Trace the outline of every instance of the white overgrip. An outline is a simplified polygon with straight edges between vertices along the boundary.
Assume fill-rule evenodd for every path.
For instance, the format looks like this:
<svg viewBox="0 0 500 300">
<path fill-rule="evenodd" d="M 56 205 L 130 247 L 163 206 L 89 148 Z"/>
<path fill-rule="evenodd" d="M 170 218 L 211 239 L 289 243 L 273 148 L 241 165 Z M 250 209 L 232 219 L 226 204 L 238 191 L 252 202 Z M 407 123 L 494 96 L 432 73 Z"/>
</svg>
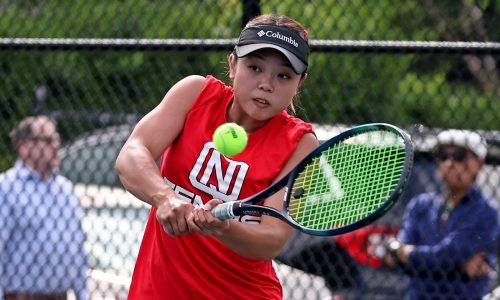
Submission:
<svg viewBox="0 0 500 300">
<path fill-rule="evenodd" d="M 233 211 L 234 202 L 227 202 L 216 206 L 216 207 L 211 210 L 212 215 L 220 219 L 221 220 L 226 220 L 235 217 L 235 215 Z"/>
</svg>

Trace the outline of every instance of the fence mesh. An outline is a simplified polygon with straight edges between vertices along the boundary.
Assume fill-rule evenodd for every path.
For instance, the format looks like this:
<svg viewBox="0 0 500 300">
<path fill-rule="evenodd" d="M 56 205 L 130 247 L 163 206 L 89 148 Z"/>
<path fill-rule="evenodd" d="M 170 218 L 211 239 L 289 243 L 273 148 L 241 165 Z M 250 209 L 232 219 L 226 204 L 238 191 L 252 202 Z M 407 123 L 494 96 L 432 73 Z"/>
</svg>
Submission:
<svg viewBox="0 0 500 300">
<path fill-rule="evenodd" d="M 401 299 L 406 287 L 403 274 L 381 265 L 382 243 L 398 231 L 407 202 L 414 194 L 438 189 L 434 162 L 430 155 L 429 140 L 445 128 L 460 128 L 474 130 L 487 138 L 489 145 L 487 163 L 478 178 L 479 186 L 487 197 L 500 202 L 500 89 L 499 78 L 500 44 L 495 42 L 500 39 L 499 8 L 495 1 L 407 1 L 400 3 L 385 1 L 272 1 L 207 0 L 203 1 L 60 1 L 22 1 L 0 0 L 0 152 L 0 171 L 6 173 L 15 163 L 17 155 L 8 135 L 21 119 L 33 115 L 46 114 L 56 119 L 61 137 L 60 172 L 72 182 L 81 211 L 81 225 L 86 237 L 83 247 L 88 264 L 87 285 L 90 299 L 126 299 L 131 275 L 149 211 L 148 207 L 123 189 L 113 168 L 119 150 L 136 122 L 159 102 L 172 84 L 190 74 L 212 75 L 227 81 L 227 57 L 245 19 L 257 12 L 286 14 L 299 20 L 308 27 L 312 50 L 309 67 L 309 75 L 300 92 L 301 106 L 296 114 L 317 125 L 319 137 L 351 125 L 373 122 L 387 122 L 405 128 L 413 137 L 416 148 L 414 173 L 407 192 L 393 209 L 374 225 L 341 237 L 311 237 L 296 232 L 274 263 L 284 289 L 284 299 L 327 299 L 340 294 L 349 299 Z M 18 220 L 3 205 L 0 223 L 11 231 L 0 230 L 0 255 L 7 252 L 8 235 L 17 232 L 23 240 L 46 210 L 18 210 Z M 33 242 L 16 250 L 12 261 L 1 261 L 0 274 L 21 274 L 27 270 L 17 270 L 37 244 Z M 37 192 L 25 186 L 3 185 L 0 202 L 30 200 Z M 73 276 L 73 263 L 59 257 L 62 268 L 28 271 L 34 278 L 41 272 L 61 272 Z M 70 232 L 59 239 L 77 239 L 68 224 L 56 224 Z M 490 291 L 498 284 L 497 274 L 493 271 Z M 13 290 L 13 284 L 0 287 L 6 293 Z M 50 247 L 37 250 L 57 253 Z"/>
</svg>

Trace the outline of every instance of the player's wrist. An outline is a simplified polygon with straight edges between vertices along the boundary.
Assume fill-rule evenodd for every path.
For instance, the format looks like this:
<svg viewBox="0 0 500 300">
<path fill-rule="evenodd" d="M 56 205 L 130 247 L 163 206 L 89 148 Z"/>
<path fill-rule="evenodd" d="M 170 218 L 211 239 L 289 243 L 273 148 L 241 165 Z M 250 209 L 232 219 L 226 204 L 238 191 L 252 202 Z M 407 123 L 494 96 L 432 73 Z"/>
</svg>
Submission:
<svg viewBox="0 0 500 300">
<path fill-rule="evenodd" d="M 151 201 L 154 206 L 158 208 L 159 207 L 165 205 L 170 205 L 172 197 L 177 198 L 177 196 L 173 190 L 169 188 L 165 190 L 154 193 L 150 196 Z"/>
</svg>

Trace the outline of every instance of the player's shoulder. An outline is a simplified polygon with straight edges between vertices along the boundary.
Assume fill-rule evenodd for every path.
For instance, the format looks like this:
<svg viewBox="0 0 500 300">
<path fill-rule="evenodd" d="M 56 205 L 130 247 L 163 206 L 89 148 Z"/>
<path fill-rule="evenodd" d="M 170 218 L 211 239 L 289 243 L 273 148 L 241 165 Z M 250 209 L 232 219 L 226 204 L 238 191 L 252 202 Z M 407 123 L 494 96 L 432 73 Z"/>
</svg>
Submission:
<svg viewBox="0 0 500 300">
<path fill-rule="evenodd" d="M 200 94 L 205 93 L 214 93 L 220 95 L 224 91 L 232 89 L 220 80 L 210 75 L 205 76 L 197 75 L 190 75 L 179 80 L 172 88 L 170 92 L 177 95 L 181 95 L 183 100 L 189 99 L 193 100 L 197 99 Z"/>
<path fill-rule="evenodd" d="M 285 111 L 283 111 L 275 118 L 278 122 L 275 122 L 282 132 L 282 133 L 286 133 L 287 136 L 293 140 L 299 141 L 305 138 L 306 141 L 313 141 L 317 140 L 316 134 L 315 134 L 313 126 L 309 123 L 295 116 L 289 114 Z"/>
<path fill-rule="evenodd" d="M 191 75 L 181 79 L 174 84 L 169 90 L 163 99 L 162 103 L 175 103 L 174 105 L 177 107 L 182 107 L 189 108 L 195 101 L 202 90 L 206 80 L 205 77 L 198 75 Z"/>
<path fill-rule="evenodd" d="M 178 81 L 175 85 L 177 87 L 186 88 L 189 90 L 193 91 L 197 91 L 201 90 L 207 80 L 206 77 L 199 75 L 190 75 L 185 77 Z"/>
</svg>

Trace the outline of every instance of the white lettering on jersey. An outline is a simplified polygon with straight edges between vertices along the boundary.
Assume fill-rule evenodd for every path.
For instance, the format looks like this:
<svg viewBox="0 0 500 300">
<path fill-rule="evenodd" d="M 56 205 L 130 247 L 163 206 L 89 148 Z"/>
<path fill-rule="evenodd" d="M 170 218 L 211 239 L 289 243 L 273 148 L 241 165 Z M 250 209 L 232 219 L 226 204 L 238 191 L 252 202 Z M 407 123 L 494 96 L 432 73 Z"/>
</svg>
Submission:
<svg viewBox="0 0 500 300">
<path fill-rule="evenodd" d="M 191 203 L 195 206 L 202 206 L 203 202 L 201 196 L 193 193 L 180 186 L 175 184 L 169 180 L 165 177 L 162 179 L 174 190 L 181 200 Z M 261 221 L 261 216 L 243 215 L 244 216 L 239 216 L 232 218 L 237 220 L 242 223 L 253 224 L 259 224 Z"/>
<path fill-rule="evenodd" d="M 192 185 L 198 189 L 205 192 L 215 198 L 227 201 L 237 200 L 239 196 L 245 177 L 249 167 L 246 163 L 232 160 L 220 154 L 215 148 L 213 142 L 206 142 L 194 166 L 190 173 L 189 178 Z M 210 178 L 216 178 L 216 185 L 210 184 L 209 181 Z M 227 168 L 223 170 L 223 159 L 227 164 Z"/>
</svg>

